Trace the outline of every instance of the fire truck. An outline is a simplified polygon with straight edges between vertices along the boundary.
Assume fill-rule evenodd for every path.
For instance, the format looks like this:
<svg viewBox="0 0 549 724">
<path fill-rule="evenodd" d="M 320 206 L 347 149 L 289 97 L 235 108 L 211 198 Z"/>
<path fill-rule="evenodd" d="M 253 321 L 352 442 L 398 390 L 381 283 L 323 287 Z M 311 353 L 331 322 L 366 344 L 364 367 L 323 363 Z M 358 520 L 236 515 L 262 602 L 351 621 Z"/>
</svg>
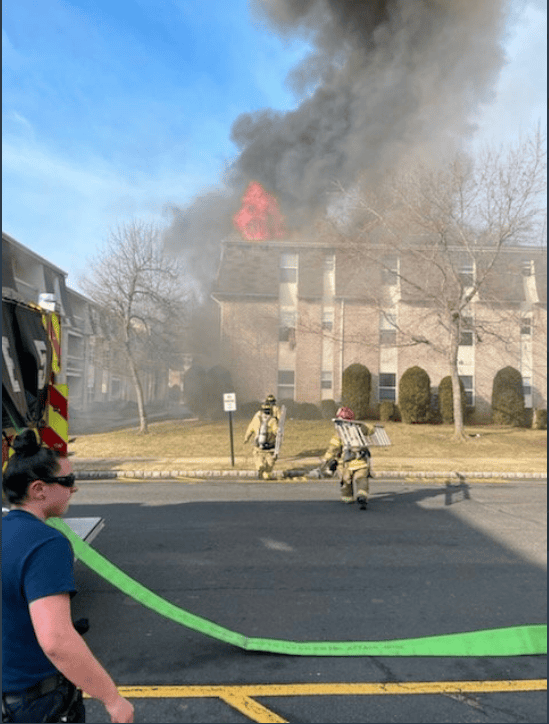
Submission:
<svg viewBox="0 0 549 724">
<path fill-rule="evenodd" d="M 10 443 L 21 429 L 30 428 L 36 431 L 43 444 L 58 451 L 62 455 L 68 455 L 69 423 L 68 386 L 58 381 L 61 374 L 62 357 L 61 352 L 61 321 L 57 313 L 54 295 L 42 294 L 38 305 L 25 300 L 16 292 L 10 289 L 2 288 L 2 311 L 3 315 L 2 336 L 3 365 L 2 374 L 2 469 L 6 465 L 11 453 Z M 83 539 L 90 543 L 105 525 L 102 518 L 66 518 L 65 522 Z M 3 515 L 9 511 L 9 505 L 3 500 Z"/>
</svg>

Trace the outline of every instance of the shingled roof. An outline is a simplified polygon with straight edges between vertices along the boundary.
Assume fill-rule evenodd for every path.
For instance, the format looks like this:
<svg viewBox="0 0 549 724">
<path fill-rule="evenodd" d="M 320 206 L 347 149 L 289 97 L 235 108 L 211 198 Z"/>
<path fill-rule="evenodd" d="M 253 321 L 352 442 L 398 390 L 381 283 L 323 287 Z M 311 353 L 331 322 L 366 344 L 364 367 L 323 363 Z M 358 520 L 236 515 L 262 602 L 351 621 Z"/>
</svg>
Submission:
<svg viewBox="0 0 549 724">
<path fill-rule="evenodd" d="M 356 302 L 371 300 L 373 291 L 380 287 L 382 271 L 380 265 L 367 258 L 361 258 L 343 246 L 336 247 L 308 240 L 243 241 L 238 237 L 230 237 L 224 241 L 217 278 L 213 287 L 213 296 L 220 300 L 237 299 L 279 299 L 279 259 L 281 253 L 295 252 L 299 254 L 298 275 L 298 295 L 300 299 L 321 300 L 323 291 L 322 278 L 326 253 L 335 253 L 335 297 Z M 513 304 L 526 301 L 525 262 L 535 262 L 532 269 L 535 282 L 528 283 L 531 290 L 535 287 L 538 303 L 546 304 L 547 292 L 546 251 L 540 247 L 526 246 L 502 250 L 481 291 L 480 298 L 489 301 L 501 301 Z M 425 302 L 421 291 L 425 284 L 425 268 L 402 255 L 401 272 L 411 283 L 401 282 L 401 301 L 413 304 Z M 479 273 L 482 268 L 483 252 L 477 255 Z M 492 257 L 491 250 L 485 250 L 487 263 Z M 387 251 L 379 247 L 380 257 Z M 413 283 L 417 276 L 417 286 Z"/>
</svg>

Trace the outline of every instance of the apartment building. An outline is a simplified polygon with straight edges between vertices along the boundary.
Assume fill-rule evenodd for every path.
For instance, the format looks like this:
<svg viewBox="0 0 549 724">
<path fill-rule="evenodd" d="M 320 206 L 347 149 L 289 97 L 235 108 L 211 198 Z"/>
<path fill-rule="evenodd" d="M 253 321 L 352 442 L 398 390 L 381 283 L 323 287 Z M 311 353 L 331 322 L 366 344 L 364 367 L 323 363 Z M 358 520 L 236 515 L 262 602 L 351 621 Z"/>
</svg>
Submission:
<svg viewBox="0 0 549 724">
<path fill-rule="evenodd" d="M 407 368 L 418 365 L 429 373 L 434 399 L 441 379 L 450 373 L 446 356 L 438 351 L 448 345 L 436 289 L 441 280 L 433 278 L 432 295 L 425 297 L 425 274 L 433 273 L 422 267 L 412 253 L 388 253 L 381 247 L 367 257 L 341 247 L 308 239 L 246 241 L 234 235 L 223 242 L 219 268 L 212 295 L 220 309 L 220 343 L 225 366 L 230 370 L 238 399 L 245 403 L 274 391 L 278 398 L 318 404 L 323 399 L 341 400 L 341 373 L 352 363 L 364 364 L 372 374 L 371 405 L 384 400 L 398 401 L 398 381 Z M 458 367 L 473 422 L 489 421 L 493 377 L 502 367 L 511 366 L 521 370 L 526 408 L 547 408 L 546 255 L 544 248 L 523 246 L 503 249 L 495 259 L 492 249 L 461 257 L 456 248 L 454 281 L 465 294 L 480 273 L 485 276 L 481 289 L 471 300 L 459 329 Z"/>
</svg>

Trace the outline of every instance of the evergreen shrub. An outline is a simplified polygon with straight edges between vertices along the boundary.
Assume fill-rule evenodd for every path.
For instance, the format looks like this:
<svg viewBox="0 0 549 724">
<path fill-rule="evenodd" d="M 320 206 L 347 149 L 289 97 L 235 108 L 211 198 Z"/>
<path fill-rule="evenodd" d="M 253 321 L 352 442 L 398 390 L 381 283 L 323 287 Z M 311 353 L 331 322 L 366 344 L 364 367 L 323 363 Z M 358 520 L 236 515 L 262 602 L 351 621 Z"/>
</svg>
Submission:
<svg viewBox="0 0 549 724">
<path fill-rule="evenodd" d="M 443 424 L 454 424 L 454 418 L 453 387 L 451 376 L 446 376 L 441 381 L 438 388 L 438 408 Z M 459 380 L 462 416 L 462 420 L 465 421 L 466 415 L 466 397 L 463 383 Z"/>
<path fill-rule="evenodd" d="M 337 410 L 337 405 L 333 399 L 325 399 L 320 402 L 320 407 L 322 418 L 330 420 L 334 418 Z"/>
<path fill-rule="evenodd" d="M 547 430 L 547 409 L 536 409 L 533 414 L 532 427 L 533 429 L 542 430 Z"/>
<path fill-rule="evenodd" d="M 515 427 L 521 427 L 525 425 L 525 412 L 524 399 L 522 387 L 522 376 L 518 369 L 508 366 L 498 371 L 493 381 L 492 392 L 492 419 L 495 424 L 508 425 Z"/>
<path fill-rule="evenodd" d="M 379 417 L 380 421 L 384 422 L 391 421 L 398 421 L 399 417 L 399 413 L 397 405 L 393 401 L 389 400 L 383 400 L 379 406 Z"/>
<path fill-rule="evenodd" d="M 346 368 L 343 372 L 342 379 L 342 406 L 348 407 L 353 410 L 356 419 L 365 419 L 368 414 L 371 385 L 371 374 L 368 368 L 361 364 L 355 363 Z"/>
<path fill-rule="evenodd" d="M 418 366 L 414 366 L 405 371 L 400 379 L 399 384 L 398 406 L 402 417 L 402 421 L 407 424 L 429 422 L 430 418 L 430 378 L 426 371 Z"/>
</svg>

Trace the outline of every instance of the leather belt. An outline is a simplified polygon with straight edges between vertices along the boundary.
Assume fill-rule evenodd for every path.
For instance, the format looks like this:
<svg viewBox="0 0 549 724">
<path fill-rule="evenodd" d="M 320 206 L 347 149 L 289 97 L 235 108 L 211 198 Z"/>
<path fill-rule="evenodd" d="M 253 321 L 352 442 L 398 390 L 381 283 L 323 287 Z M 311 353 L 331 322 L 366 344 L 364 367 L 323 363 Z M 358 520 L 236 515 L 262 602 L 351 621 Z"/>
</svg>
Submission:
<svg viewBox="0 0 549 724">
<path fill-rule="evenodd" d="M 53 691 L 66 681 L 65 677 L 60 674 L 54 674 L 27 688 L 18 692 L 7 692 L 2 694 L 2 698 L 8 705 L 24 699 L 32 700 L 45 695 Z"/>
</svg>

